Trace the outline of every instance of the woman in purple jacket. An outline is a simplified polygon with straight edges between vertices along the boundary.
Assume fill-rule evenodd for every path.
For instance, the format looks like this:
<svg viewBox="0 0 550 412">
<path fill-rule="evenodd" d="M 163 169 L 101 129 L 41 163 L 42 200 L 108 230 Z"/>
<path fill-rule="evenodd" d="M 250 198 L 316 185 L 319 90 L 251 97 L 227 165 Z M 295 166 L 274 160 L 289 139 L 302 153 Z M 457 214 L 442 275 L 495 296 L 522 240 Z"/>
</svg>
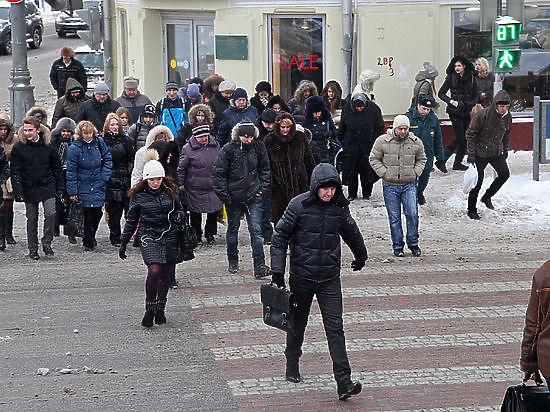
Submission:
<svg viewBox="0 0 550 412">
<path fill-rule="evenodd" d="M 202 243 L 202 212 L 207 214 L 204 234 L 208 244 L 213 244 L 217 229 L 217 216 L 222 207 L 222 203 L 214 192 L 212 184 L 212 166 L 220 149 L 219 145 L 216 140 L 210 133 L 210 126 L 205 123 L 199 123 L 192 128 L 192 136 L 182 149 L 180 156 L 178 168 L 178 181 L 180 185 L 180 190 L 184 191 L 184 199 L 190 214 L 190 222 L 196 233 L 198 238 Z"/>
</svg>

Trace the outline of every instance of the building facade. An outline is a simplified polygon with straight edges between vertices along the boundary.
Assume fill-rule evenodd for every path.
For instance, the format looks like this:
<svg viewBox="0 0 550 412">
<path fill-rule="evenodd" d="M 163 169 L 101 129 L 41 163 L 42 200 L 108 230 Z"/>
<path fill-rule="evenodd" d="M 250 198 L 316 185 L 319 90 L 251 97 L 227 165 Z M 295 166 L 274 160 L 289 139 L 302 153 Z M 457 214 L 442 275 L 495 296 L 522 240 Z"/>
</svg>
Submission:
<svg viewBox="0 0 550 412">
<path fill-rule="evenodd" d="M 113 78 L 115 91 L 121 93 L 121 80 L 126 74 L 141 78 L 140 89 L 154 100 L 164 95 L 164 82 L 174 80 L 182 84 L 188 79 L 197 76 L 204 78 L 215 73 L 232 80 L 252 94 L 257 83 L 262 80 L 269 80 L 276 93 L 289 100 L 300 80 L 306 79 L 314 81 L 319 89 L 329 80 L 343 81 L 343 23 L 341 2 L 332 0 L 305 1 L 301 0 L 116 0 L 112 21 L 112 32 L 117 46 L 113 53 Z M 479 56 L 491 57 L 491 33 L 481 33 L 474 23 L 467 19 L 465 10 L 478 2 L 442 0 L 413 1 L 357 0 L 355 4 L 356 20 L 356 70 L 370 69 L 382 75 L 375 86 L 376 100 L 387 118 L 407 110 L 410 104 L 415 76 L 426 60 L 432 62 L 439 70 L 436 87 L 442 84 L 448 63 L 453 55 L 462 54 L 473 60 Z M 525 26 L 521 36 L 522 57 L 520 71 L 506 76 L 503 87 L 511 93 L 516 113 L 530 113 L 535 95 L 550 99 L 550 2 L 539 2 L 537 15 Z M 444 107 L 438 113 L 445 118 Z"/>
</svg>

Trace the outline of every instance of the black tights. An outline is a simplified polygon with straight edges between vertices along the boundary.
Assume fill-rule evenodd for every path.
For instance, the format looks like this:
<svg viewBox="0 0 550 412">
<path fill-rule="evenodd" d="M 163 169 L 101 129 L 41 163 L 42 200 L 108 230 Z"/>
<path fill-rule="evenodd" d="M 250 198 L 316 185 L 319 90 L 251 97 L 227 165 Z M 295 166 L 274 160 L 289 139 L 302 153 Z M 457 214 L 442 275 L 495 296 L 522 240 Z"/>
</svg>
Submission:
<svg viewBox="0 0 550 412">
<path fill-rule="evenodd" d="M 175 264 L 151 264 L 147 266 L 148 268 L 148 273 L 146 281 L 146 301 L 152 302 L 158 299 L 166 299 L 170 283 L 170 274 L 174 269 Z"/>
</svg>

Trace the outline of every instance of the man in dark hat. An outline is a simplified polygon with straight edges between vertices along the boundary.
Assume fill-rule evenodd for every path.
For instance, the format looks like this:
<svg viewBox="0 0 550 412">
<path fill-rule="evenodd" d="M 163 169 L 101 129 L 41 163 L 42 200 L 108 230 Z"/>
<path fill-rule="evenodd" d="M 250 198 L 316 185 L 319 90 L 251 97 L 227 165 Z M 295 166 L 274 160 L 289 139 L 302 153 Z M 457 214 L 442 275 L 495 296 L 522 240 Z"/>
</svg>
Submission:
<svg viewBox="0 0 550 412">
<path fill-rule="evenodd" d="M 434 160 L 434 156 L 437 160 L 435 163 L 436 167 L 444 173 L 447 173 L 445 162 L 441 130 L 438 118 L 433 111 L 437 104 L 434 97 L 430 95 L 422 95 L 418 96 L 418 102 L 415 107 L 411 108 L 407 114 L 410 120 L 410 131 L 422 141 L 427 159 L 424 170 L 417 181 L 417 199 L 419 205 L 424 205 L 426 201 L 424 194 L 424 190 L 426 189 L 433 166 Z"/>
<path fill-rule="evenodd" d="M 361 382 L 351 380 L 351 369 L 346 350 L 342 313 L 342 295 L 340 275 L 341 249 L 341 236 L 350 248 L 354 256 L 351 267 L 354 271 L 362 270 L 368 257 L 364 241 L 355 221 L 350 213 L 349 204 L 342 191 L 342 184 L 335 167 L 326 163 L 321 163 L 315 167 L 312 173 L 309 190 L 293 198 L 289 203 L 282 217 L 277 223 L 271 247 L 272 282 L 281 288 L 285 288 L 286 255 L 290 248 L 290 275 L 289 280 L 290 290 L 295 294 L 297 305 L 295 317 L 295 334 L 287 334 L 285 353 L 286 361 L 285 379 L 294 383 L 300 382 L 299 359 L 302 354 L 302 346 L 313 297 L 317 297 L 328 342 L 339 399 L 344 400 L 361 392 Z"/>
<path fill-rule="evenodd" d="M 257 279 L 271 275 L 270 268 L 265 265 L 265 258 L 262 241 L 262 233 L 261 229 L 263 202 L 262 198 L 266 195 L 269 183 L 270 172 L 268 155 L 264 143 L 258 139 L 258 130 L 250 120 L 246 119 L 233 126 L 231 140 L 220 151 L 213 166 L 213 176 L 212 180 L 215 193 L 225 204 L 228 220 L 228 225 L 226 235 L 228 261 L 229 265 L 228 270 L 231 274 L 239 271 L 238 234 L 241 217 L 246 216 L 248 229 L 250 233 L 253 259 L 254 263 L 254 275 Z"/>
<path fill-rule="evenodd" d="M 511 176 L 507 163 L 509 141 L 512 124 L 512 117 L 509 111 L 511 100 L 506 91 L 500 90 L 495 96 L 491 105 L 481 110 L 478 114 L 474 116 L 466 133 L 468 157 L 468 163 L 475 164 L 477 169 L 478 177 L 477 185 L 470 191 L 468 199 L 468 215 L 471 219 L 478 220 L 481 218 L 477 212 L 477 200 L 484 178 L 484 171 L 489 163 L 497 172 L 497 176 L 480 200 L 488 209 L 495 209 L 491 199 L 507 180 Z"/>
<path fill-rule="evenodd" d="M 126 76 L 123 80 L 123 92 L 116 100 L 122 106 L 127 108 L 131 115 L 133 124 L 137 122 L 142 111 L 145 106 L 152 103 L 149 97 L 143 94 L 138 90 L 139 84 L 139 79 L 132 76 Z"/>
<path fill-rule="evenodd" d="M 60 51 L 60 58 L 54 61 L 51 67 L 49 76 L 52 87 L 57 91 L 57 97 L 60 98 L 65 94 L 67 80 L 70 78 L 77 80 L 82 86 L 85 91 L 87 88 L 87 77 L 85 69 L 82 63 L 74 58 L 75 53 L 70 47 L 63 47 Z"/>
</svg>

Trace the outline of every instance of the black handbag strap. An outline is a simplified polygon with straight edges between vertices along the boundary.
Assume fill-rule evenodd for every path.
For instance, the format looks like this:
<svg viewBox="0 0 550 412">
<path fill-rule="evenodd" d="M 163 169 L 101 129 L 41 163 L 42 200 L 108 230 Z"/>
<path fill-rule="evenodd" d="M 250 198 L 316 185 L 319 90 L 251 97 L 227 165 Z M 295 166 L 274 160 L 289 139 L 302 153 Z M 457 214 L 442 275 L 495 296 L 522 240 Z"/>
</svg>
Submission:
<svg viewBox="0 0 550 412">
<path fill-rule="evenodd" d="M 537 370 L 534 374 L 534 379 L 533 379 L 537 386 L 541 386 L 543 385 L 543 381 L 539 371 Z M 530 379 L 532 375 L 528 376 L 525 376 L 522 381 L 523 382 L 523 386 L 526 386 L 526 382 Z"/>
</svg>

